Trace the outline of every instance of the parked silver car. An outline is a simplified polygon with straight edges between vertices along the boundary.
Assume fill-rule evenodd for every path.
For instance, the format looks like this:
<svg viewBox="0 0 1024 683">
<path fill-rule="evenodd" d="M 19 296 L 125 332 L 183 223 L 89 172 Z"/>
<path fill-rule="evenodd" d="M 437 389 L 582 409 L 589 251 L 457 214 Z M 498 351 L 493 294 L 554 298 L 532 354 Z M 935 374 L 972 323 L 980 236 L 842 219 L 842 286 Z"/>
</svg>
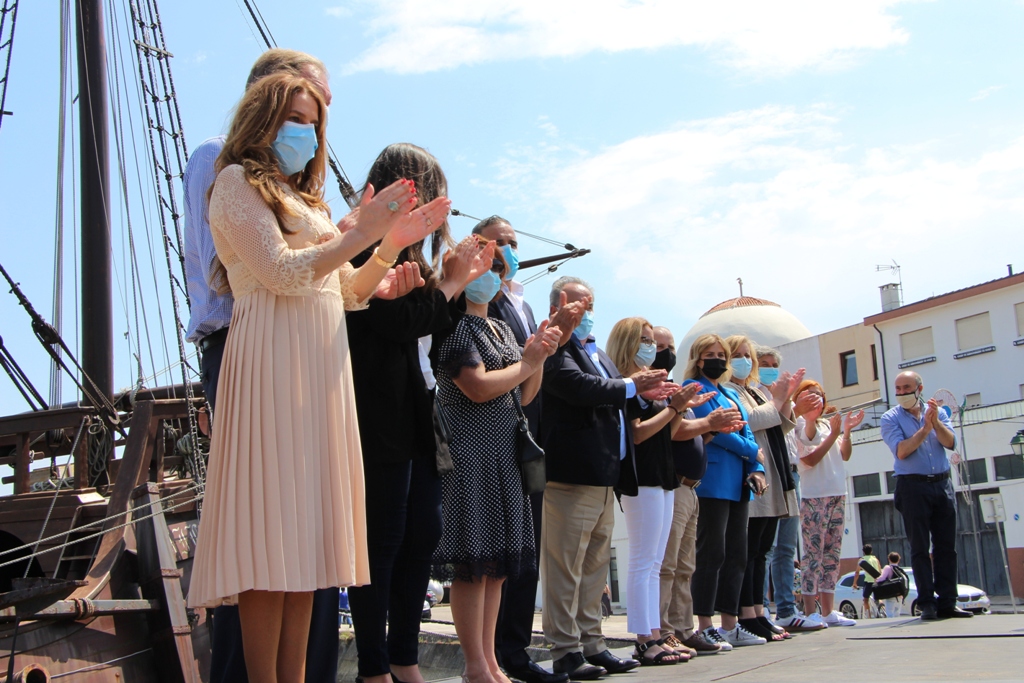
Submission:
<svg viewBox="0 0 1024 683">
<path fill-rule="evenodd" d="M 852 588 L 854 572 L 850 572 L 842 576 L 837 584 L 835 594 L 835 603 L 839 611 L 848 618 L 858 618 L 863 605 L 862 592 L 863 571 L 856 589 Z M 990 610 L 990 599 L 984 590 L 968 585 L 958 583 L 958 607 L 979 614 L 988 614 Z M 912 568 L 905 567 L 909 580 L 909 593 L 904 603 L 904 609 L 907 613 L 917 616 L 919 612 L 917 602 L 918 596 Z"/>
</svg>

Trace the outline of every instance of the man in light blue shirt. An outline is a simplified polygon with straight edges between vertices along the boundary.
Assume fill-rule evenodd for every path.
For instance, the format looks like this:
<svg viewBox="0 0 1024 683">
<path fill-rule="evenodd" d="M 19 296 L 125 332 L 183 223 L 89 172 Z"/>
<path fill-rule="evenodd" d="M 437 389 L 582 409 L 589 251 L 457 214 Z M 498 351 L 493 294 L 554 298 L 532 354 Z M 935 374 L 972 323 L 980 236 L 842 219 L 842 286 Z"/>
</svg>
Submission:
<svg viewBox="0 0 1024 683">
<path fill-rule="evenodd" d="M 950 465 L 945 451 L 955 448 L 956 439 L 949 419 L 934 399 L 922 402 L 923 380 L 917 373 L 908 371 L 898 375 L 895 381 L 896 398 L 899 405 L 886 412 L 881 419 L 881 435 L 895 457 L 894 470 L 897 482 L 894 498 L 895 508 L 900 511 L 911 548 L 911 557 L 922 620 L 956 617 L 970 617 L 974 615 L 957 607 L 956 511 L 955 492 L 950 477 Z"/>
</svg>

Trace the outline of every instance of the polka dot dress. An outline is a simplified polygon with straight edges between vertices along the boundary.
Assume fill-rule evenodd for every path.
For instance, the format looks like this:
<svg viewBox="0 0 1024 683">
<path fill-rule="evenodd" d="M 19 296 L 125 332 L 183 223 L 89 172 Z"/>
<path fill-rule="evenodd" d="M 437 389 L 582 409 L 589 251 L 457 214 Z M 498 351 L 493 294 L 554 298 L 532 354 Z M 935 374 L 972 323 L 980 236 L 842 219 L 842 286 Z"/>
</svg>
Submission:
<svg viewBox="0 0 1024 683">
<path fill-rule="evenodd" d="M 488 372 L 504 368 L 521 361 L 521 351 L 509 326 L 502 321 L 467 315 L 463 317 L 438 352 L 438 397 L 452 432 L 450 447 L 454 470 L 443 478 L 443 534 L 433 559 L 433 576 L 441 581 L 460 580 L 467 581 L 483 576 L 516 578 L 520 573 L 535 571 L 536 555 L 529 499 L 524 494 L 517 462 L 516 431 L 518 416 L 512 391 L 485 403 L 475 403 L 465 396 L 452 381 L 452 376 L 483 363 Z M 517 398 L 520 391 L 518 387 L 514 391 Z"/>
</svg>

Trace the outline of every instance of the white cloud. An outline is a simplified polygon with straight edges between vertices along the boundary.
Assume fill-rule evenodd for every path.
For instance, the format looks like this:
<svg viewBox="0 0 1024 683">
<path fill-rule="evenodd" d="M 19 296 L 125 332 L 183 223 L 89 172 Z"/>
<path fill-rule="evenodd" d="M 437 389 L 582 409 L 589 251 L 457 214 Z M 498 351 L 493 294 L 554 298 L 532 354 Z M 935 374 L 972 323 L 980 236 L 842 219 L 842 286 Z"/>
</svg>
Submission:
<svg viewBox="0 0 1024 683">
<path fill-rule="evenodd" d="M 705 310 L 736 294 L 735 278 L 742 277 L 748 294 L 776 301 L 802 318 L 815 332 L 853 323 L 878 310 L 877 286 L 884 283 L 873 267 L 894 258 L 902 265 L 908 301 L 1000 276 L 1024 219 L 1024 135 L 967 160 L 941 158 L 941 144 L 859 149 L 845 143 L 839 131 L 840 120 L 823 107 L 804 109 L 766 107 L 711 119 L 682 123 L 670 131 L 631 139 L 591 155 L 572 148 L 539 145 L 507 155 L 498 166 L 504 196 L 550 208 L 545 233 L 595 250 L 583 268 L 600 273 L 618 306 L 616 317 L 638 314 L 636 296 L 649 282 L 678 283 L 679 296 L 660 301 L 684 321 L 680 334 Z"/>
<path fill-rule="evenodd" d="M 970 101 L 979 101 L 987 98 L 994 93 L 1004 88 L 1006 85 L 994 85 L 981 89 L 980 91 L 970 98 Z"/>
<path fill-rule="evenodd" d="M 890 9 L 902 0 L 857 0 L 849 3 L 814 0 L 596 0 L 448 0 L 444 3 L 425 3 L 414 0 L 367 0 L 368 26 L 375 43 L 346 67 L 349 72 L 384 70 L 402 73 L 418 73 L 470 64 L 535 57 L 571 57 L 593 52 L 615 52 L 681 46 L 704 48 L 737 68 L 759 72 L 785 72 L 803 68 L 825 68 L 843 65 L 859 53 L 907 43 L 908 35 Z"/>
<path fill-rule="evenodd" d="M 350 7 L 340 6 L 333 6 L 331 7 L 327 7 L 324 11 L 325 15 L 337 18 L 348 18 L 354 13 Z"/>
</svg>

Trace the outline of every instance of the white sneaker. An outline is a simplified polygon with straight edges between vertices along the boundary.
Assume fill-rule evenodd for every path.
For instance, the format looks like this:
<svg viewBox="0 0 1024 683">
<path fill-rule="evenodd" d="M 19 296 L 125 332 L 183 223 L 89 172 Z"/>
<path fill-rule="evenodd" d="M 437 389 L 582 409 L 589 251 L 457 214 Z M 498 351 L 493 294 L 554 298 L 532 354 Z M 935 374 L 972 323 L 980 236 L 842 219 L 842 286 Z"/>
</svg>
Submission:
<svg viewBox="0 0 1024 683">
<path fill-rule="evenodd" d="M 719 628 L 718 631 L 725 641 L 729 643 L 734 647 L 738 647 L 754 645 L 763 645 L 767 643 L 767 640 L 748 631 L 738 624 L 735 628 L 729 631 Z"/>
<path fill-rule="evenodd" d="M 819 625 L 823 628 L 827 628 L 829 624 L 819 613 L 815 612 L 810 615 L 804 617 L 805 621 L 810 624 L 815 625 Z"/>
<path fill-rule="evenodd" d="M 718 629 L 712 626 L 705 629 L 699 632 L 700 635 L 707 643 L 720 646 L 720 652 L 730 651 L 734 648 L 728 641 L 723 638 Z"/>
<path fill-rule="evenodd" d="M 825 617 L 824 622 L 829 626 L 856 626 L 857 621 L 846 617 L 837 611 L 833 610 L 829 615 Z"/>
<path fill-rule="evenodd" d="M 804 616 L 799 614 L 795 614 L 778 620 L 773 623 L 792 633 L 809 632 L 824 630 L 827 626 L 816 613 L 817 621 L 811 620 Z"/>
</svg>

